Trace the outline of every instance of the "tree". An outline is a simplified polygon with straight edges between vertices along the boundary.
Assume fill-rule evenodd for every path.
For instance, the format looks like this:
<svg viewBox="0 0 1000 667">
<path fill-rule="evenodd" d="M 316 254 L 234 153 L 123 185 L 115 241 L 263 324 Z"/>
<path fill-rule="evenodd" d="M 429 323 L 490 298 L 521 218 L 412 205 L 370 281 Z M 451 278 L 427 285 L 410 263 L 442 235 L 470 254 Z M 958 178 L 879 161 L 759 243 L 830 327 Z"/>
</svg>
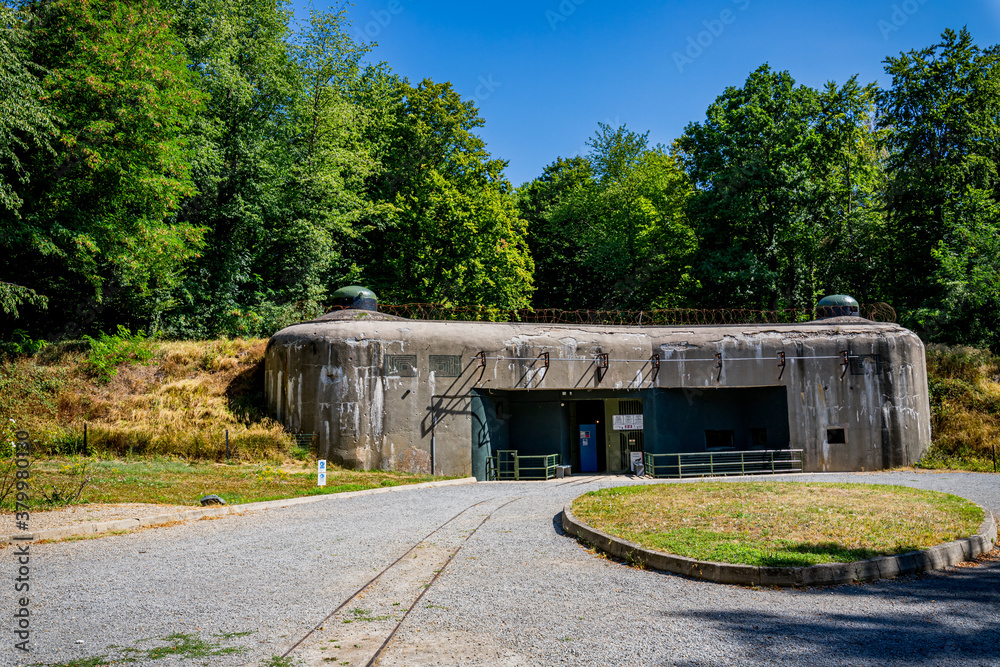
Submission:
<svg viewBox="0 0 1000 667">
<path fill-rule="evenodd" d="M 190 162 L 197 193 L 184 201 L 177 218 L 206 230 L 206 245 L 178 293 L 179 305 L 163 325 L 169 335 L 200 337 L 241 332 L 241 320 L 250 311 L 266 305 L 271 292 L 295 281 L 294 274 L 284 274 L 274 281 L 266 269 L 274 262 L 270 240 L 284 237 L 290 215 L 284 190 L 294 162 L 288 147 L 294 144 L 296 126 L 292 113 L 300 86 L 299 72 L 289 47 L 288 15 L 280 0 L 172 0 L 173 24 L 189 60 L 197 88 L 206 96 L 205 108 L 191 131 L 195 153 Z"/>
<path fill-rule="evenodd" d="M 28 182 L 29 176 L 19 154 L 32 150 L 50 150 L 49 136 L 56 131 L 51 110 L 41 101 L 44 94 L 39 78 L 43 73 L 30 61 L 31 35 L 24 25 L 27 16 L 0 3 L 0 91 L 0 208 L 17 215 L 22 202 L 16 190 Z"/>
<path fill-rule="evenodd" d="M 560 160 L 547 167 L 542 177 L 522 188 L 522 210 L 532 223 L 530 240 L 538 268 L 539 297 L 536 306 L 589 309 L 666 307 L 678 305 L 690 287 L 689 263 L 697 242 L 686 220 L 684 205 L 691 187 L 677 160 L 659 146 L 650 149 L 646 135 L 600 123 L 587 158 Z"/>
<path fill-rule="evenodd" d="M 974 45 L 970 34 L 965 28 L 958 33 L 946 29 L 939 44 L 885 59 L 886 70 L 892 77 L 892 85 L 880 98 L 880 126 L 886 129 L 885 144 L 889 152 L 888 213 L 898 270 L 892 287 L 895 303 L 911 311 L 908 323 L 925 331 L 934 339 L 951 342 L 1000 344 L 996 326 L 1000 313 L 1000 263 L 998 252 L 1000 178 L 997 174 L 1000 132 L 1000 53 L 996 47 L 983 50 Z"/>
<path fill-rule="evenodd" d="M 876 128 L 877 88 L 873 85 L 861 87 L 853 77 L 840 88 L 830 82 L 820 94 L 820 113 L 817 124 L 822 152 L 817 164 L 823 167 L 823 178 L 818 182 L 814 224 L 820 233 L 809 254 L 815 268 L 813 293 L 848 293 L 863 302 L 886 300 L 892 264 L 892 251 L 885 220 L 886 161 L 881 141 L 885 132 Z"/>
<path fill-rule="evenodd" d="M 294 39 L 292 53 L 299 71 L 300 87 L 293 106 L 294 138 L 288 149 L 291 153 L 290 168 L 284 187 L 287 220 L 274 228 L 273 240 L 269 244 L 270 262 L 261 268 L 266 283 L 279 286 L 278 299 L 303 304 L 315 310 L 341 279 L 350 281 L 353 266 L 357 259 L 348 252 L 369 229 L 364 219 L 374 211 L 365 194 L 365 182 L 379 166 L 364 135 L 371 121 L 368 112 L 357 100 L 365 73 L 360 60 L 371 47 L 353 42 L 347 30 L 346 9 L 335 13 L 312 12 L 308 28 Z"/>
<path fill-rule="evenodd" d="M 588 159 L 597 177 L 598 190 L 590 205 L 591 217 L 586 237 L 591 261 L 603 277 L 605 291 L 601 307 L 642 308 L 677 306 L 690 287 L 689 264 L 697 244 L 684 210 L 690 190 L 689 182 L 678 162 L 663 146 L 648 147 L 648 133 L 640 135 L 622 126 L 613 130 L 607 124 L 599 123 L 598 131 L 588 143 L 591 147 Z"/>
<path fill-rule="evenodd" d="M 505 162 L 491 158 L 482 140 L 472 131 L 483 123 L 472 101 L 463 101 L 450 85 L 426 80 L 416 87 L 397 79 L 389 92 L 392 117 L 381 119 L 385 144 L 377 150 L 382 159 L 382 169 L 369 180 L 369 195 L 379 207 L 379 216 L 371 220 L 372 231 L 367 235 L 368 261 L 362 272 L 369 284 L 384 300 L 438 302 L 521 309 L 531 302 L 533 264 L 526 245 L 526 222 L 519 217 L 512 187 L 502 176 Z"/>
<path fill-rule="evenodd" d="M 859 88 L 853 78 L 840 89 L 831 84 L 822 92 L 796 84 L 788 72 L 774 72 L 765 64 L 751 74 L 742 88 L 729 88 L 708 108 L 706 121 L 689 125 L 678 143 L 679 153 L 696 189 L 689 201 L 689 213 L 703 242 L 696 270 L 702 285 L 701 299 L 705 305 L 778 308 L 783 307 L 811 308 L 817 298 L 833 284 L 864 284 L 872 260 L 866 259 L 849 282 L 838 279 L 835 269 L 852 250 L 839 241 L 846 229 L 870 237 L 877 224 L 878 200 L 872 196 L 878 167 L 870 133 L 859 129 L 872 88 Z"/>
<path fill-rule="evenodd" d="M 600 303 L 603 298 L 602 282 L 596 269 L 587 261 L 588 247 L 585 239 L 589 222 L 588 207 L 571 205 L 588 201 L 597 190 L 589 160 L 582 157 L 560 158 L 545 168 L 542 175 L 518 189 L 520 216 L 528 222 L 528 243 L 535 266 L 534 281 L 536 288 L 532 303 L 535 308 L 551 308 L 570 309 L 587 308 Z"/>
<path fill-rule="evenodd" d="M 697 252 L 699 241 L 686 213 L 687 200 L 691 193 L 691 185 L 677 158 L 660 147 L 646 153 L 635 171 L 636 189 L 640 197 L 637 207 L 646 212 L 645 221 L 638 233 L 638 264 L 632 271 L 631 293 L 625 293 L 633 308 L 638 307 L 663 308 L 680 306 L 686 303 L 698 285 L 692 266 Z"/>
<path fill-rule="evenodd" d="M 22 202 L 17 190 L 29 182 L 29 176 L 22 161 L 23 152 L 37 150 L 50 151 L 49 135 L 56 131 L 51 111 L 41 102 L 44 92 L 38 79 L 40 73 L 30 60 L 31 42 L 30 34 L 24 25 L 25 15 L 0 3 L 0 103 L 0 211 L 6 210 L 6 215 L 20 216 Z M 15 318 L 19 317 L 18 306 L 27 304 L 44 307 L 48 299 L 29 288 L 15 284 L 0 281 L 0 311 Z"/>
<path fill-rule="evenodd" d="M 24 304 L 32 305 L 43 308 L 47 306 L 48 299 L 44 296 L 38 294 L 33 290 L 17 284 L 0 281 L 0 312 L 10 316 L 15 319 L 20 316 L 18 308 Z"/>
<path fill-rule="evenodd" d="M 159 298 L 179 281 L 185 263 L 200 247 L 201 230 L 197 226 L 170 219 L 182 199 L 193 192 L 186 135 L 200 103 L 200 94 L 192 87 L 186 61 L 169 26 L 168 17 L 154 0 L 49 0 L 24 3 L 31 39 L 31 61 L 45 73 L 40 82 L 46 104 L 55 118 L 51 152 L 37 143 L 20 147 L 17 157 L 32 180 L 21 192 L 20 216 L 9 225 L 0 273 L 18 276 L 18 282 L 52 297 L 59 306 L 49 311 L 61 319 L 82 302 L 106 302 L 108 284 L 117 286 L 120 318 L 146 317 L 165 306 Z M 87 322 L 76 321 L 62 335 L 75 335 Z"/>
</svg>

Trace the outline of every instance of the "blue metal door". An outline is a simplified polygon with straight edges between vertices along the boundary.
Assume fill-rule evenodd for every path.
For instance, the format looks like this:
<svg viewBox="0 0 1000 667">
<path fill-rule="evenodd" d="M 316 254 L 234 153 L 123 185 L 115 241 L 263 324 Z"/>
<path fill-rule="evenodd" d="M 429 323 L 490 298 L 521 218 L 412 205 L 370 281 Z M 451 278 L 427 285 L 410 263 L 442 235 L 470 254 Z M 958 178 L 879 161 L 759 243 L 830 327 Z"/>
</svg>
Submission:
<svg viewBox="0 0 1000 667">
<path fill-rule="evenodd" d="M 580 453 L 580 468 L 581 472 L 597 472 L 598 468 L 597 441 L 597 428 L 596 424 L 580 424 L 579 429 Z"/>
</svg>

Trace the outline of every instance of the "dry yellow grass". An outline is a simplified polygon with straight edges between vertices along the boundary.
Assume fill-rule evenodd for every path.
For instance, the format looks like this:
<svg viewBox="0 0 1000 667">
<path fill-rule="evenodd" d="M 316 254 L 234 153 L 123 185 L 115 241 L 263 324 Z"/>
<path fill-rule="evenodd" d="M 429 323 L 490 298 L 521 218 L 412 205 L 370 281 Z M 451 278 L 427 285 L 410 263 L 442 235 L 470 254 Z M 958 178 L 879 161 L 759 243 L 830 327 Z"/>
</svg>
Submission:
<svg viewBox="0 0 1000 667">
<path fill-rule="evenodd" d="M 1000 445 L 1000 360 L 986 351 L 969 348 L 952 348 L 930 345 L 927 351 L 927 359 L 932 415 L 933 449 L 921 463 L 922 467 L 952 467 L 979 470 L 992 470 L 994 447 Z"/>
<path fill-rule="evenodd" d="M 263 407 L 263 358 L 266 340 L 241 340 L 153 342 L 154 357 L 146 363 L 121 365 L 106 384 L 96 383 L 87 370 L 85 353 L 56 347 L 48 348 L 41 355 L 4 362 L 0 368 L 0 418 L 14 418 L 19 428 L 27 428 L 44 449 L 54 453 L 75 450 L 81 445 L 83 424 L 87 423 L 89 448 L 110 454 L 175 455 L 191 458 L 222 460 L 225 456 L 225 431 L 229 429 L 231 449 L 235 459 L 283 458 L 291 450 L 291 442 L 280 425 L 266 416 Z"/>
</svg>

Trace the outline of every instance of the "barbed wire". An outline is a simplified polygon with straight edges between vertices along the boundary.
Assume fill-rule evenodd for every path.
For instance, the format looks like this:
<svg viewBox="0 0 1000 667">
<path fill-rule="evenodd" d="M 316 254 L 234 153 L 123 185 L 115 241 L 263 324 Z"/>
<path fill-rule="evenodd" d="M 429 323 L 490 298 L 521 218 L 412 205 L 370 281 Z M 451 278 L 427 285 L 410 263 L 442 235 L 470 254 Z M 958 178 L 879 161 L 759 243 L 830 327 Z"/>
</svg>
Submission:
<svg viewBox="0 0 1000 667">
<path fill-rule="evenodd" d="M 861 316 L 867 319 L 878 322 L 897 323 L 897 314 L 894 308 L 888 304 L 883 302 L 878 302 L 874 303 L 861 305 Z"/>
<path fill-rule="evenodd" d="M 503 309 L 485 306 L 458 306 L 442 304 L 410 303 L 406 304 L 378 304 L 379 312 L 409 319 L 449 321 L 517 322 L 547 324 L 582 324 L 628 326 L 683 325 L 727 325 L 807 322 L 816 319 L 814 309 L 791 309 L 765 310 L 730 308 L 724 309 L 695 309 L 689 308 L 632 310 Z M 872 321 L 895 323 L 897 315 L 894 309 L 886 303 L 861 304 L 861 316 Z"/>
</svg>

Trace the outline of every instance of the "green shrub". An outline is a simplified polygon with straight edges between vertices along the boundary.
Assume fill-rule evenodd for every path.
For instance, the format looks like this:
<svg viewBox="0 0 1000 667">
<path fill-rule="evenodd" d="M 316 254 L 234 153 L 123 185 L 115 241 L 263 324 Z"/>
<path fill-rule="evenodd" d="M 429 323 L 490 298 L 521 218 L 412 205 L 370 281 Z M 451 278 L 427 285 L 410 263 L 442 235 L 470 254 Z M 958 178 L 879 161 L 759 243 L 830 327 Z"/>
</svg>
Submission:
<svg viewBox="0 0 1000 667">
<path fill-rule="evenodd" d="M 25 330 L 17 329 L 13 331 L 13 339 L 10 341 L 0 341 L 0 353 L 6 354 L 10 356 L 31 356 L 36 354 L 49 344 L 43 339 L 32 339 Z"/>
<path fill-rule="evenodd" d="M 4 420 L 0 420 L 0 459 L 13 456 L 16 451 L 16 437 L 17 425 L 15 419 L 8 418 Z"/>
<path fill-rule="evenodd" d="M 85 365 L 89 373 L 100 382 L 107 383 L 117 372 L 117 366 L 126 363 L 144 363 L 154 356 L 152 341 L 146 338 L 144 332 L 140 331 L 133 334 L 125 327 L 119 324 L 117 335 L 109 335 L 103 332 L 97 340 L 85 335 L 84 339 L 89 343 L 90 349 Z"/>
<path fill-rule="evenodd" d="M 309 460 L 312 456 L 312 451 L 308 448 L 297 446 L 295 446 L 290 453 L 291 458 L 301 461 Z"/>
</svg>

